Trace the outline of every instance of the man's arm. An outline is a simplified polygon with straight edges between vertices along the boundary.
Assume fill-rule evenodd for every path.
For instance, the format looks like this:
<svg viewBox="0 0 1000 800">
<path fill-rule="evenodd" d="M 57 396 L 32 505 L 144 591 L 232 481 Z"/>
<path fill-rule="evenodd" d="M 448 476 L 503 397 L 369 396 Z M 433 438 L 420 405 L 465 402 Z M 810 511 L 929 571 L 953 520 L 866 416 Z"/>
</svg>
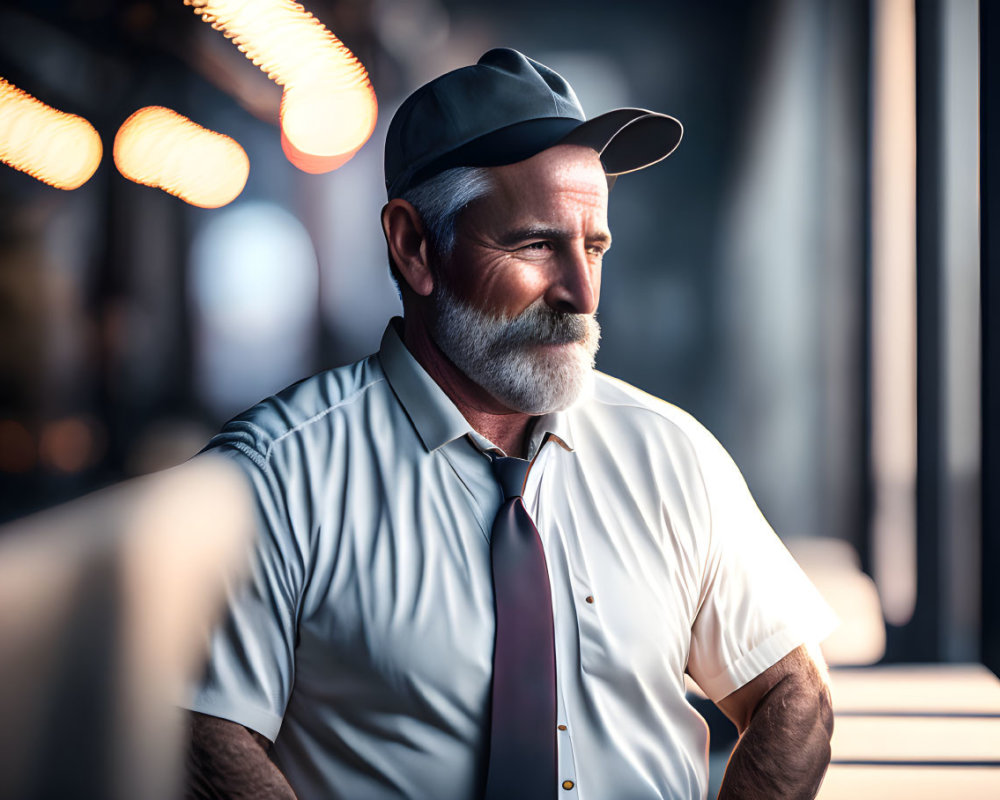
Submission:
<svg viewBox="0 0 1000 800">
<path fill-rule="evenodd" d="M 219 718 L 192 712 L 190 746 L 188 756 L 188 781 L 185 797 L 190 798 L 209 798 L 223 800 L 240 800 L 244 798 L 267 798 L 295 800 L 295 794 L 283 775 L 268 757 L 267 752 L 270 742 L 264 737 L 239 724 Z"/>
<path fill-rule="evenodd" d="M 719 800 L 795 800 L 815 797 L 830 760 L 830 740 L 833 729 L 833 711 L 828 687 L 824 678 L 825 666 L 815 662 L 804 646 L 799 648 L 717 704 L 739 729 L 740 739 L 729 761 L 719 795 Z"/>
</svg>

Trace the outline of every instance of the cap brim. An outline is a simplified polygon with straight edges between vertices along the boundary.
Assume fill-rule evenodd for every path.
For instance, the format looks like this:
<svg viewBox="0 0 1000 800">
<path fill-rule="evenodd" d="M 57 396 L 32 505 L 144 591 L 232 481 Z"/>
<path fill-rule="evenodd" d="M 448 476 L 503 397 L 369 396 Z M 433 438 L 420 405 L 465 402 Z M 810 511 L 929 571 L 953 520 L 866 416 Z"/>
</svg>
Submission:
<svg viewBox="0 0 1000 800">
<path fill-rule="evenodd" d="M 677 147 L 682 135 L 682 124 L 672 117 L 643 109 L 620 108 L 585 121 L 566 118 L 542 118 L 516 123 L 472 140 L 449 152 L 400 174 L 389 188 L 389 197 L 400 196 L 409 188 L 449 168 L 460 166 L 489 167 L 516 163 L 558 144 L 578 144 L 590 147 L 599 153 L 610 183 L 615 176 L 647 167 L 665 158 Z"/>
<path fill-rule="evenodd" d="M 581 123 L 559 143 L 579 144 L 591 147 L 599 153 L 606 172 L 611 177 L 645 168 L 662 160 L 671 154 L 679 144 L 683 135 L 683 127 L 679 121 L 668 115 L 637 108 L 621 108 L 606 113 Z"/>
</svg>

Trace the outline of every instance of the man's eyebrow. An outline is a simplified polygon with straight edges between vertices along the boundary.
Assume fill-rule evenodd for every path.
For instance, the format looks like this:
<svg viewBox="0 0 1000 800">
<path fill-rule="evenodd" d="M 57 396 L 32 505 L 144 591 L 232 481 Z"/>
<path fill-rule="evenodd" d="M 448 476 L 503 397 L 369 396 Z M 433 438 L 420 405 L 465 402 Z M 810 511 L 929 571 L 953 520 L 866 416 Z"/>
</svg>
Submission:
<svg viewBox="0 0 1000 800">
<path fill-rule="evenodd" d="M 502 246 L 512 246 L 533 239 L 543 239 L 559 241 L 565 241 L 573 238 L 571 234 L 564 230 L 552 227 L 542 226 L 527 226 L 506 232 L 498 240 Z M 587 240 L 592 243 L 598 243 L 610 248 L 611 240 L 611 235 L 603 230 L 598 232 L 588 235 Z"/>
</svg>

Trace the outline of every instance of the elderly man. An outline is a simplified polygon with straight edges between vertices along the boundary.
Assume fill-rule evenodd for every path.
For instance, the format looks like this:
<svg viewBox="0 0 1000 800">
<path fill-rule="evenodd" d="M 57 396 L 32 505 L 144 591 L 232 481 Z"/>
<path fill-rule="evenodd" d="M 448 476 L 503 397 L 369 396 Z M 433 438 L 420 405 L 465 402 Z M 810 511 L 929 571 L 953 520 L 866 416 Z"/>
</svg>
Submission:
<svg viewBox="0 0 1000 800">
<path fill-rule="evenodd" d="M 615 176 L 666 158 L 680 140 L 681 127 L 671 116 L 623 108 L 586 121 L 571 88 L 558 74 L 512 50 L 500 49 L 419 89 L 404 102 L 389 127 L 385 156 L 388 197 L 381 219 L 405 314 L 388 325 L 378 354 L 298 383 L 230 422 L 208 449 L 240 462 L 254 484 L 261 516 L 252 580 L 233 596 L 228 621 L 213 641 L 206 676 L 193 700 L 192 792 L 215 797 L 394 798 L 580 798 L 603 800 L 705 797 L 707 726 L 685 698 L 687 672 L 741 731 L 720 796 L 746 798 L 814 797 L 828 763 L 832 716 L 821 667 L 804 647 L 829 631 L 830 613 L 761 517 L 735 465 L 711 435 L 685 412 L 593 370 L 602 259 L 612 242 L 607 220 L 608 189 Z"/>
</svg>

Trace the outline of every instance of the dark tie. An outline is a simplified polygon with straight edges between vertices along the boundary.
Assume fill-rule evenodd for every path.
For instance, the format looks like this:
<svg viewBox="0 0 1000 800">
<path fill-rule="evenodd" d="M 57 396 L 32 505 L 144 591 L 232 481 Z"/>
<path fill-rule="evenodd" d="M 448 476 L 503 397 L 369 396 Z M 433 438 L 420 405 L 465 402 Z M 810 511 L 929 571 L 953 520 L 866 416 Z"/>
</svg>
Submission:
<svg viewBox="0 0 1000 800">
<path fill-rule="evenodd" d="M 505 496 L 491 532 L 491 553 L 495 595 L 496 627 L 492 697 L 492 718 L 486 800 L 552 800 L 557 790 L 555 660 L 553 621 L 548 573 L 542 544 L 521 497 L 530 462 L 522 459 L 495 457 L 492 466 Z"/>
</svg>

